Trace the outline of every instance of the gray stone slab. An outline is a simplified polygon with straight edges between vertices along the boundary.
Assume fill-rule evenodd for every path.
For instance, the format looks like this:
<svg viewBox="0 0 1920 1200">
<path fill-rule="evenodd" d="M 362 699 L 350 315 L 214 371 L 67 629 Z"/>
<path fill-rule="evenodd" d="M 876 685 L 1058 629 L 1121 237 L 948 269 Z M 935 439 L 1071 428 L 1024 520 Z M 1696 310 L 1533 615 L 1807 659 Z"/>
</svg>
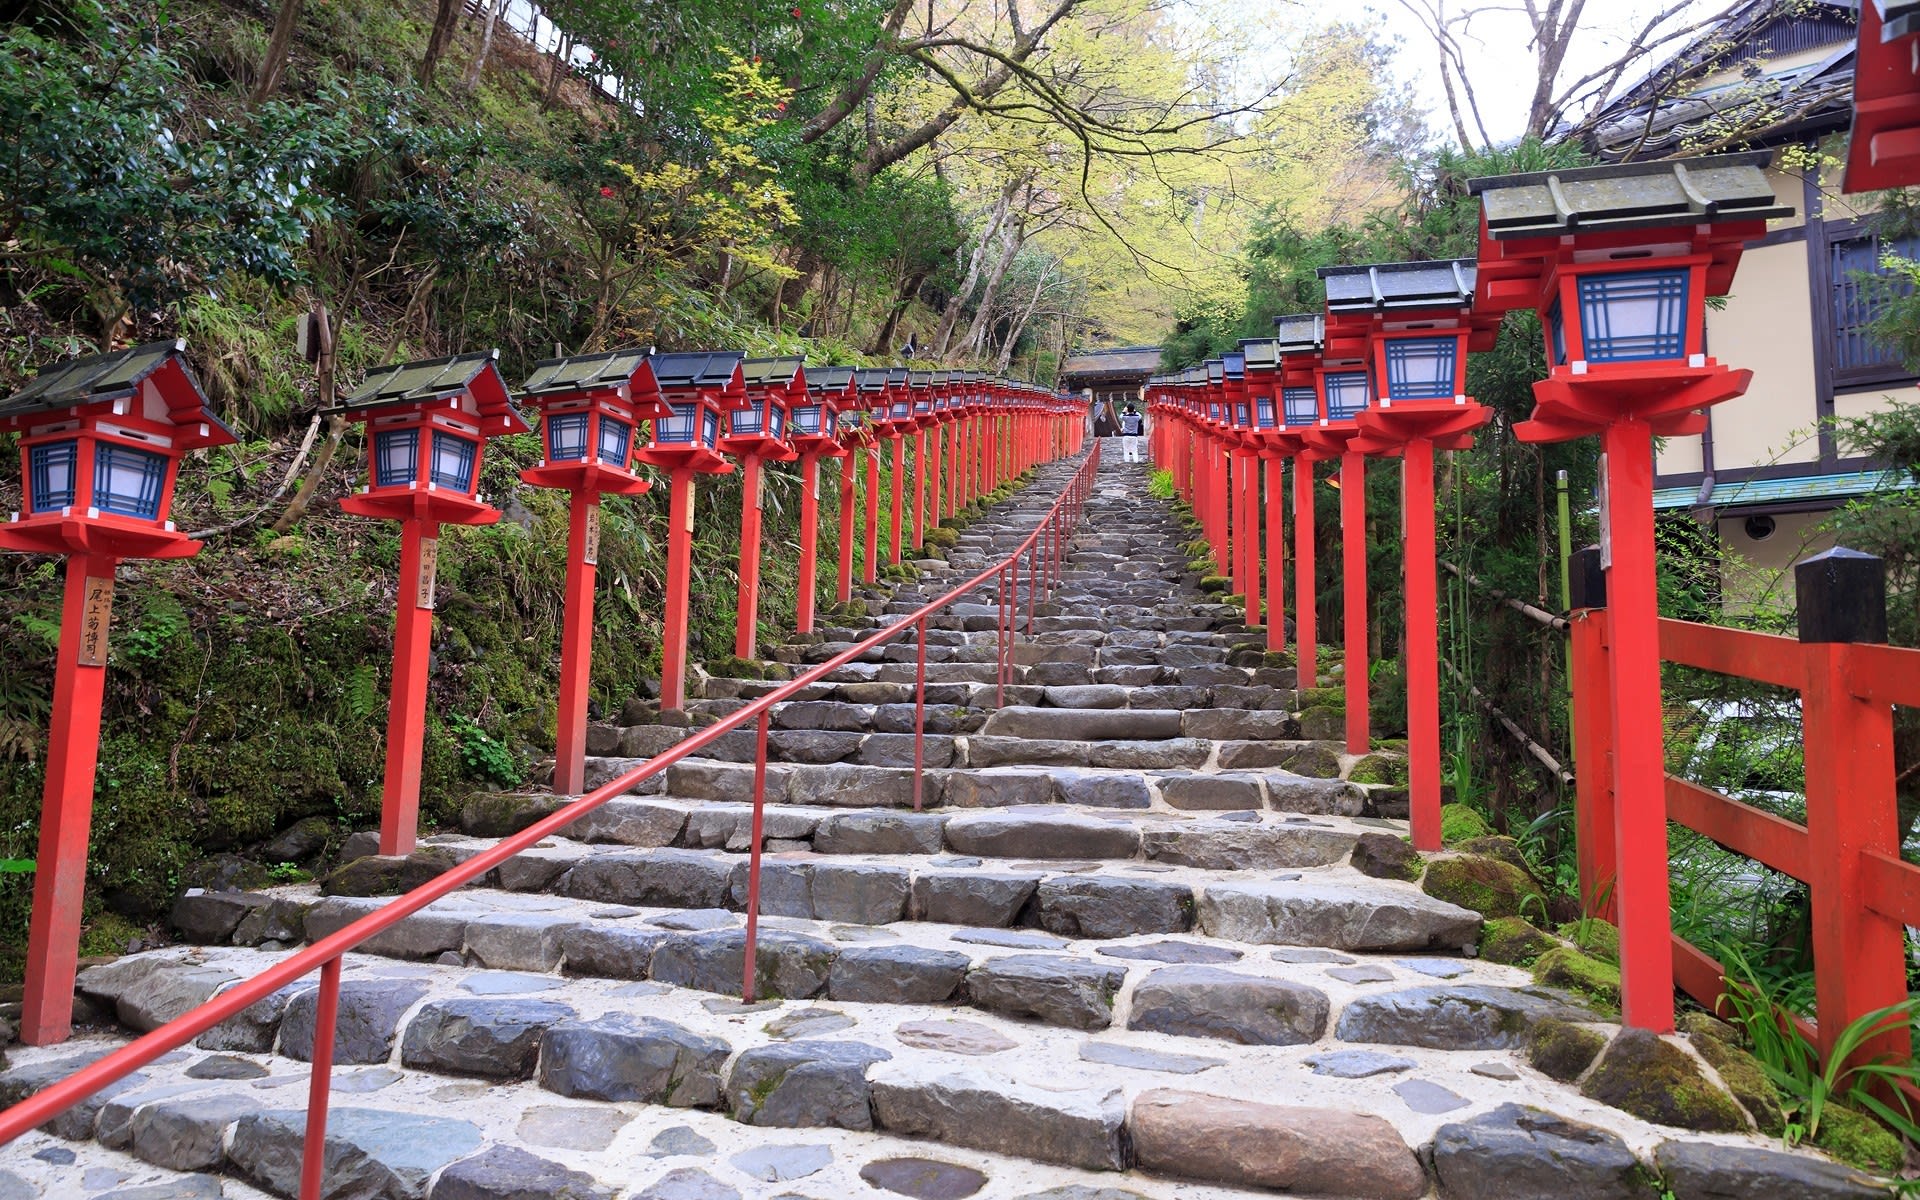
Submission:
<svg viewBox="0 0 1920 1200">
<path fill-rule="evenodd" d="M 892 1058 L 887 1050 L 859 1043 L 810 1040 L 751 1047 L 740 1055 L 729 1070 L 725 1091 L 736 1121 L 766 1127 L 837 1127 L 854 1130 L 872 1130 L 871 1096 L 866 1077 L 869 1066 Z"/>
<path fill-rule="evenodd" d="M 1326 1052 L 1308 1057 L 1303 1061 L 1317 1074 L 1341 1078 L 1364 1078 L 1381 1074 L 1394 1073 L 1414 1069 L 1417 1065 L 1413 1060 L 1370 1051 L 1341 1050 Z"/>
<path fill-rule="evenodd" d="M 1177 1074 L 1196 1074 L 1224 1064 L 1225 1060 L 1157 1051 L 1116 1043 L 1088 1041 L 1079 1046 L 1079 1057 L 1085 1061 L 1137 1070 Z"/>
<path fill-rule="evenodd" d="M 989 960 L 973 969 L 966 982 L 973 1006 L 1005 1015 L 1029 1017 L 1048 1023 L 1086 1030 L 1107 1028 L 1112 1021 L 1114 999 L 1125 980 L 1125 969 L 1089 963 L 1058 955 L 1016 955 Z"/>
<path fill-rule="evenodd" d="M 1240 974 L 1209 966 L 1174 966 L 1153 971 L 1135 987 L 1130 1008 L 1128 1028 L 1193 1037 L 1211 1037 L 1253 1045 L 1301 1045 L 1319 1040 L 1326 1030 L 1330 1007 L 1325 993 L 1295 982 Z"/>
<path fill-rule="evenodd" d="M 715 1107 L 720 1102 L 720 1071 L 731 1051 L 726 1043 L 663 1020 L 611 1013 L 591 1021 L 561 1021 L 547 1030 L 539 1066 L 540 1086 L 562 1095 L 599 1100 L 662 1103 L 675 1107 Z"/>
</svg>

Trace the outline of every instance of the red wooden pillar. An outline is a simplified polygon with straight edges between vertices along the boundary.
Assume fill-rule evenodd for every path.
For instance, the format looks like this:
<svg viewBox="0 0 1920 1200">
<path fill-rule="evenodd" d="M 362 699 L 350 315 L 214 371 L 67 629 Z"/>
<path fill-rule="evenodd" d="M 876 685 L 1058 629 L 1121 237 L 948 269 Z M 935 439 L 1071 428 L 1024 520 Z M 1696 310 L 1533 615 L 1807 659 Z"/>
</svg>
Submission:
<svg viewBox="0 0 1920 1200">
<path fill-rule="evenodd" d="M 864 532 L 864 556 L 862 576 L 864 582 L 871 584 L 877 580 L 879 545 L 879 448 L 877 444 L 869 449 L 865 463 Z"/>
<path fill-rule="evenodd" d="M 1245 598 L 1246 623 L 1251 627 L 1260 625 L 1262 621 L 1259 530 L 1260 524 L 1259 490 L 1258 486 L 1259 460 L 1250 453 L 1241 457 L 1237 464 L 1241 478 L 1241 494 L 1242 520 L 1237 532 L 1240 545 L 1237 556 L 1243 575 L 1241 591 Z"/>
<path fill-rule="evenodd" d="M 1415 436 L 1404 445 L 1402 467 L 1406 660 L 1404 667 L 1407 688 L 1411 830 L 1414 848 L 1427 852 L 1440 850 L 1441 771 L 1438 662 L 1438 620 L 1433 441 Z M 1364 709 L 1358 727 L 1362 749 L 1352 750 L 1356 722 L 1349 707 L 1349 753 L 1364 753 L 1368 731 Z"/>
<path fill-rule="evenodd" d="M 1652 432 L 1646 420 L 1624 415 L 1606 425 L 1603 436 L 1606 506 L 1612 558 L 1607 570 L 1616 794 L 1627 801 L 1616 806 L 1616 844 L 1619 857 L 1618 908 L 1622 950 L 1622 1018 L 1625 1025 L 1664 1034 L 1674 1028 L 1668 847 L 1652 492 Z"/>
<path fill-rule="evenodd" d="M 1576 848 L 1583 913 L 1612 922 L 1617 921 L 1617 853 L 1615 845 L 1611 679 L 1605 585 L 1598 546 L 1576 552 L 1570 565 L 1570 610 L 1572 657 L 1572 732 L 1575 750 Z"/>
<path fill-rule="evenodd" d="M 438 543 L 439 522 L 422 519 L 404 520 L 396 609 L 394 673 L 391 683 L 379 852 L 387 856 L 412 852 L 417 835 L 421 762 L 424 733 Z"/>
<path fill-rule="evenodd" d="M 1808 861 L 1816 866 L 1809 879 L 1819 1044 L 1823 1059 L 1830 1060 L 1845 1026 L 1869 1013 L 1905 1002 L 1908 997 L 1904 928 L 1901 921 L 1871 907 L 1865 855 L 1900 860 L 1901 849 L 1891 704 L 1859 696 L 1853 645 L 1886 643 L 1885 566 L 1878 558 L 1836 548 L 1796 564 L 1798 625 L 1806 666 L 1803 702 Z M 1895 1021 L 1856 1052 L 1856 1060 L 1906 1061 L 1911 1053 L 1907 1021 Z"/>
<path fill-rule="evenodd" d="M 913 476 L 912 546 L 917 549 L 923 547 L 927 506 L 928 472 L 928 437 L 925 429 L 918 429 L 916 433 L 912 468 Z"/>
<path fill-rule="evenodd" d="M 1294 457 L 1295 575 L 1295 606 L 1298 687 L 1305 688 L 1317 687 L 1317 620 L 1315 586 L 1315 503 L 1312 460 L 1304 453 Z"/>
<path fill-rule="evenodd" d="M 853 570 L 855 555 L 856 493 L 860 449 L 850 448 L 840 470 L 840 509 L 839 554 L 837 566 L 837 599 L 844 605 L 851 599 Z"/>
<path fill-rule="evenodd" d="M 1266 615 L 1266 644 L 1269 651 L 1282 651 L 1285 645 L 1285 618 L 1284 595 L 1285 577 L 1284 498 L 1284 460 L 1276 455 L 1264 459 L 1265 475 Z"/>
<path fill-rule="evenodd" d="M 691 577 L 691 548 L 695 506 L 695 474 L 692 467 L 676 465 L 670 469 L 669 529 L 664 604 L 664 622 L 662 648 L 661 705 L 663 710 L 677 711 L 685 708 Z"/>
<path fill-rule="evenodd" d="M 930 491 L 928 518 L 928 527 L 932 528 L 941 525 L 943 513 L 943 500 L 945 491 L 942 477 L 944 444 L 947 437 L 946 424 L 934 426 L 926 444 L 931 454 L 929 471 L 925 480 Z M 917 544 L 924 544 L 917 539 Z"/>
<path fill-rule="evenodd" d="M 1230 461 L 1221 442 L 1210 435 L 1206 440 L 1209 463 L 1209 507 L 1214 519 L 1214 552 L 1218 569 L 1223 574 L 1232 575 L 1232 547 L 1230 521 L 1231 473 Z"/>
<path fill-rule="evenodd" d="M 1368 751 L 1370 729 L 1367 552 L 1366 521 L 1366 455 L 1349 451 L 1342 455 L 1340 473 L 1343 568 L 1344 666 L 1347 753 L 1364 755 Z M 1426 453 L 1431 463 L 1431 446 Z"/>
<path fill-rule="evenodd" d="M 947 435 L 949 439 L 946 482 L 947 486 L 947 511 L 949 515 L 957 514 L 963 502 L 961 497 L 964 462 L 963 447 L 967 420 L 963 417 L 949 423 Z"/>
<path fill-rule="evenodd" d="M 61 627 L 62 633 L 55 679 L 29 934 L 26 983 L 20 1038 L 28 1046 L 64 1042 L 70 1034 L 107 657 L 106 646 L 116 563 L 111 557 L 74 554 L 66 560 Z"/>
<path fill-rule="evenodd" d="M 815 594 L 817 571 L 819 458 L 816 453 L 802 453 L 800 460 L 801 489 L 798 574 L 796 598 L 796 629 L 804 634 L 813 632 L 815 617 Z"/>
<path fill-rule="evenodd" d="M 759 455 L 746 454 L 740 457 L 742 492 L 741 538 L 738 565 L 738 585 L 735 656 L 744 659 L 755 658 L 757 646 L 757 616 L 762 516 L 762 461 Z"/>
<path fill-rule="evenodd" d="M 903 539 L 905 510 L 904 505 L 904 490 L 907 471 L 905 440 L 904 434 L 896 433 L 889 438 L 892 444 L 892 470 L 890 478 L 889 537 L 889 562 L 896 565 L 902 561 Z"/>
<path fill-rule="evenodd" d="M 557 699 L 556 744 L 553 790 L 558 795 L 579 795 L 585 791 L 585 743 L 592 654 L 593 624 L 601 496 L 596 491 L 578 490 L 571 493 L 568 547 L 568 570 L 562 638 L 559 692 Z"/>
</svg>

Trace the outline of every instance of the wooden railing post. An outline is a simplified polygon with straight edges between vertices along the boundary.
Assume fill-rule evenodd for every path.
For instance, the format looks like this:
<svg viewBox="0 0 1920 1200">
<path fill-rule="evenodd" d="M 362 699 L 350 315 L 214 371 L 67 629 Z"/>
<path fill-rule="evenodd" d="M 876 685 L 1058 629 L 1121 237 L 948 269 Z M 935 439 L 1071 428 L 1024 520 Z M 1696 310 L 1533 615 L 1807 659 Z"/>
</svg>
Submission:
<svg viewBox="0 0 1920 1200">
<path fill-rule="evenodd" d="M 1887 642 L 1885 563 L 1873 555 L 1837 548 L 1799 562 L 1795 568 L 1799 638 L 1805 650 L 1806 680 L 1803 691 L 1804 757 L 1818 1040 L 1823 1059 L 1828 1058 L 1841 1031 L 1856 1018 L 1907 999 L 1906 957 L 1901 921 L 1870 909 L 1862 856 L 1875 851 L 1898 859 L 1900 842 L 1893 749 L 1892 705 L 1858 696 L 1848 682 L 1854 646 Z M 1861 1057 L 1909 1057 L 1908 1023 L 1900 1021 L 1861 1048 Z"/>
<path fill-rule="evenodd" d="M 1575 752 L 1576 806 L 1576 849 L 1583 914 L 1611 921 L 1616 919 L 1615 886 L 1618 877 L 1612 768 L 1611 675 L 1607 658 L 1609 647 L 1605 577 L 1597 545 L 1577 551 L 1571 558 L 1570 609 L 1573 682 L 1572 723 Z"/>
</svg>

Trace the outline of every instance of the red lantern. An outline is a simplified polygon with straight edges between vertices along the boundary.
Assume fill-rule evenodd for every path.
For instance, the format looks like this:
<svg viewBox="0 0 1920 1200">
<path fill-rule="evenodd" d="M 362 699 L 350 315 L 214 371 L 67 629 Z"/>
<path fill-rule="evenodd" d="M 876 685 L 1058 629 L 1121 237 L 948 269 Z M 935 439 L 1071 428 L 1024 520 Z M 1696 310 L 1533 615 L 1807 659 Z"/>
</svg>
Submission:
<svg viewBox="0 0 1920 1200">
<path fill-rule="evenodd" d="M 585 746 L 592 643 L 594 589 L 601 532 L 601 495 L 640 495 L 650 486 L 631 470 L 640 443 L 639 422 L 667 417 L 646 351 L 634 349 L 538 362 L 521 392 L 534 403 L 541 419 L 542 463 L 521 472 L 522 480 L 535 486 L 571 491 L 567 581 L 556 721 L 556 748 L 553 791 L 562 795 L 578 794 L 585 789 Z"/>
<path fill-rule="evenodd" d="M 744 363 L 745 401 L 728 411 L 729 430 L 720 447 L 740 458 L 743 493 L 738 577 L 740 586 L 737 604 L 735 656 L 745 659 L 756 657 L 759 564 L 761 555 L 761 516 L 764 504 L 763 460 L 791 461 L 798 455 L 785 438 L 791 405 L 808 397 L 802 357 L 749 359 Z"/>
<path fill-rule="evenodd" d="M 1858 5 L 1859 29 L 1853 68 L 1853 117 L 1844 181 L 1844 192 L 1855 193 L 1909 186 L 1920 179 L 1920 0 L 1875 0 Z"/>
<path fill-rule="evenodd" d="M 477 494 L 485 442 L 493 436 L 529 431 L 512 404 L 497 367 L 497 349 L 377 368 L 346 401 L 331 410 L 368 425 L 368 484 L 340 502 L 343 512 L 403 522 L 403 537 L 396 603 L 395 659 L 390 698 L 380 844 L 383 855 L 411 852 L 417 836 L 421 762 L 440 526 L 494 524 L 501 514 Z"/>
<path fill-rule="evenodd" d="M 234 443 L 234 435 L 210 410 L 178 340 L 66 361 L 43 370 L 25 389 L 0 403 L 0 431 L 19 434 L 24 509 L 0 529 L 0 550 L 67 555 L 28 945 L 20 1038 L 31 1046 L 62 1042 L 70 1033 L 115 573 L 121 558 L 185 558 L 201 549 L 168 520 L 180 460 L 189 450 Z"/>
</svg>

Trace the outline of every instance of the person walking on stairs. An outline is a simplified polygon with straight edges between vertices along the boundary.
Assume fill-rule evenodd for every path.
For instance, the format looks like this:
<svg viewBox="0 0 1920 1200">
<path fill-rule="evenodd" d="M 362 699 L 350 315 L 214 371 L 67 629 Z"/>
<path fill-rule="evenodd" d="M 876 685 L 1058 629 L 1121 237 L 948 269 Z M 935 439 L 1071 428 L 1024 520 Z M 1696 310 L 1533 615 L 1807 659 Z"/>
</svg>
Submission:
<svg viewBox="0 0 1920 1200">
<path fill-rule="evenodd" d="M 1144 430 L 1144 418 L 1133 404 L 1128 404 L 1120 418 L 1119 423 L 1122 440 L 1123 462 L 1138 462 L 1142 461 L 1139 445 L 1139 440 Z"/>
</svg>

